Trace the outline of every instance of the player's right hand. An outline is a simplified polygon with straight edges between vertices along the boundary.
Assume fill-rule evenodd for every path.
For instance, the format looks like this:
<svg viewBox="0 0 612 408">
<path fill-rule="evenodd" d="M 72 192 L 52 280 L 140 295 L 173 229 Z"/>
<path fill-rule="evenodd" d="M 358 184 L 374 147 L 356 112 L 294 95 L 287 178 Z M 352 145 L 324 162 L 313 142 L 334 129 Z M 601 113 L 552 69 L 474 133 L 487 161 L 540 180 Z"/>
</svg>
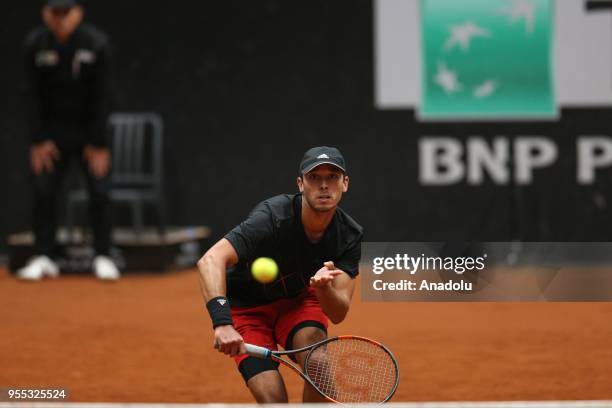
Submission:
<svg viewBox="0 0 612 408">
<path fill-rule="evenodd" d="M 316 289 L 325 287 L 333 281 L 335 277 L 343 273 L 343 272 L 335 267 L 333 261 L 324 262 L 324 266 L 316 272 L 316 274 L 310 278 L 310 286 Z"/>
<path fill-rule="evenodd" d="M 40 175 L 46 171 L 50 173 L 54 171 L 54 160 L 58 160 L 60 153 L 53 141 L 49 140 L 44 142 L 32 145 L 30 149 L 30 160 L 32 169 L 35 175 Z"/>
<path fill-rule="evenodd" d="M 228 355 L 232 357 L 246 353 L 246 351 L 243 338 L 231 325 L 217 326 L 214 331 L 214 347 L 220 352 Z"/>
</svg>

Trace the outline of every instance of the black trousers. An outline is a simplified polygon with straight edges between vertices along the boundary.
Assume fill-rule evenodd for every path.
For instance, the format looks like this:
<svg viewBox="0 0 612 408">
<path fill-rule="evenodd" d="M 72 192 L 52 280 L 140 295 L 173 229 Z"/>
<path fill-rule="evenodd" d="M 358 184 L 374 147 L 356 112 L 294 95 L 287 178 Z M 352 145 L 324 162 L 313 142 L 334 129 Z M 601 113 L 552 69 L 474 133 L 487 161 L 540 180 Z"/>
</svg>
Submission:
<svg viewBox="0 0 612 408">
<path fill-rule="evenodd" d="M 41 255 L 46 255 L 53 258 L 58 256 L 57 244 L 55 240 L 56 234 L 58 214 L 58 204 L 64 180 L 72 167 L 72 163 L 76 162 L 85 176 L 86 185 L 89 195 L 89 211 L 93 230 L 95 251 L 97 255 L 109 255 L 111 243 L 112 213 L 110 198 L 110 178 L 108 174 L 104 177 L 99 179 L 94 177 L 90 172 L 87 163 L 83 158 L 83 147 L 60 148 L 60 158 L 54 162 L 54 169 L 51 173 L 45 172 L 40 175 L 33 175 L 35 195 L 34 210 L 34 226 L 35 242 L 37 253 Z"/>
</svg>

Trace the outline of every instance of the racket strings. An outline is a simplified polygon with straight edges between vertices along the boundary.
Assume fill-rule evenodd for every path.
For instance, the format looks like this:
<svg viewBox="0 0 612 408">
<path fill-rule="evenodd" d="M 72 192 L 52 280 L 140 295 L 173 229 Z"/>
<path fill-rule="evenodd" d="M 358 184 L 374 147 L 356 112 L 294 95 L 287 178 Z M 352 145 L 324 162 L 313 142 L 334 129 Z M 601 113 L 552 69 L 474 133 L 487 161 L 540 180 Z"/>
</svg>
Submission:
<svg viewBox="0 0 612 408">
<path fill-rule="evenodd" d="M 335 400 L 343 403 L 382 402 L 393 392 L 398 374 L 397 369 L 390 355 L 381 347 L 366 340 L 356 339 L 338 339 L 318 347 L 311 352 L 305 368 L 309 377 L 321 392 Z"/>
</svg>

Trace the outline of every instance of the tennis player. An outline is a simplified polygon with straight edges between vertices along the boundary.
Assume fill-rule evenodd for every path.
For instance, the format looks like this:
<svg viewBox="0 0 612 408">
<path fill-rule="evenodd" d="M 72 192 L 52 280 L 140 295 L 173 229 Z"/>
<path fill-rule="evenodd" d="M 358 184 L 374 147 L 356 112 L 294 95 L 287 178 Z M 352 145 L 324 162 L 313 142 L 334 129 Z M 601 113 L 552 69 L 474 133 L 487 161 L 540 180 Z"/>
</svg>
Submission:
<svg viewBox="0 0 612 408">
<path fill-rule="evenodd" d="M 350 306 L 360 259 L 363 228 L 338 206 L 343 194 L 348 190 L 349 181 L 344 158 L 338 149 L 324 146 L 308 149 L 300 164 L 297 183 L 300 193 L 275 196 L 257 205 L 247 218 L 207 251 L 198 263 L 202 293 L 213 323 L 215 343 L 219 351 L 235 358 L 239 370 L 252 394 L 258 403 L 280 403 L 288 401 L 285 385 L 278 371 L 278 363 L 245 355 L 244 342 L 276 350 L 278 344 L 285 349 L 301 348 L 326 338 L 329 319 L 336 325 L 344 320 Z M 260 257 L 272 257 L 279 265 L 279 277 L 269 284 L 258 283 L 250 273 L 251 262 Z M 322 397 L 306 383 L 302 397 L 305 402 L 321 401 Z M 297 355 L 297 362 L 303 367 L 304 353 Z"/>
</svg>

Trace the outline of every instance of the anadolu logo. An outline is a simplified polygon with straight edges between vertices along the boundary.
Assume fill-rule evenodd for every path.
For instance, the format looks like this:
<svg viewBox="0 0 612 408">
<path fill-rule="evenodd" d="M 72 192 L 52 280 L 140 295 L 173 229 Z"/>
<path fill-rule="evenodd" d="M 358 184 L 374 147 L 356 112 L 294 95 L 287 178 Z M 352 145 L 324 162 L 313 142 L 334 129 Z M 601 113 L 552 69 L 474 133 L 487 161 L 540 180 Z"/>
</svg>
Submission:
<svg viewBox="0 0 612 408">
<path fill-rule="evenodd" d="M 553 119 L 558 117 L 554 94 L 552 34 L 554 23 L 553 5 L 551 0 L 421 0 L 421 30 L 422 70 L 420 119 L 455 119 L 488 118 L 492 119 L 531 118 Z"/>
</svg>

